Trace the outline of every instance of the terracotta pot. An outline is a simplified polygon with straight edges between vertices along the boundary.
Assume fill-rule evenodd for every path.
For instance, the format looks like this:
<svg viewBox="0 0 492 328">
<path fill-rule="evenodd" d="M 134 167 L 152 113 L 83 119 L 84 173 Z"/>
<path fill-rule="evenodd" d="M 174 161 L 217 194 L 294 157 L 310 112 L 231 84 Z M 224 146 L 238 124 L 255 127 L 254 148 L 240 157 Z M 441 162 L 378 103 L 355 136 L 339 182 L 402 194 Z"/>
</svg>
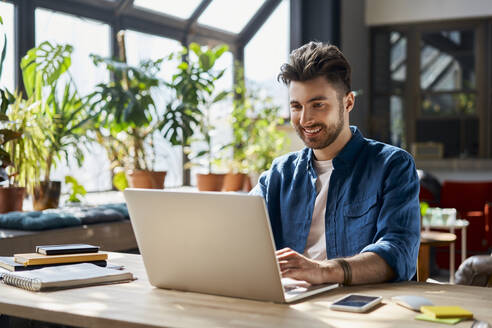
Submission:
<svg viewBox="0 0 492 328">
<path fill-rule="evenodd" d="M 225 174 L 197 174 L 197 186 L 199 191 L 221 191 L 222 189 Z"/>
<path fill-rule="evenodd" d="M 239 173 L 227 173 L 224 179 L 224 182 L 222 187 L 222 191 L 239 191 L 243 190 L 243 186 L 245 181 L 246 175 L 247 174 Z"/>
<path fill-rule="evenodd" d="M 135 170 L 131 170 L 126 172 L 126 176 L 128 181 L 129 187 L 134 188 L 157 189 L 164 189 L 164 184 L 165 178 L 167 171 L 153 171 Z"/>
<path fill-rule="evenodd" d="M 59 204 L 59 200 L 61 191 L 61 181 L 47 181 L 49 182 L 42 181 L 39 185 L 34 188 L 33 197 L 33 209 L 37 211 L 44 210 L 50 208 L 57 208 Z"/>
<path fill-rule="evenodd" d="M 22 211 L 24 195 L 25 195 L 25 187 L 7 187 L 5 188 L 0 188 L 0 213 L 5 213 L 13 211 Z"/>
</svg>

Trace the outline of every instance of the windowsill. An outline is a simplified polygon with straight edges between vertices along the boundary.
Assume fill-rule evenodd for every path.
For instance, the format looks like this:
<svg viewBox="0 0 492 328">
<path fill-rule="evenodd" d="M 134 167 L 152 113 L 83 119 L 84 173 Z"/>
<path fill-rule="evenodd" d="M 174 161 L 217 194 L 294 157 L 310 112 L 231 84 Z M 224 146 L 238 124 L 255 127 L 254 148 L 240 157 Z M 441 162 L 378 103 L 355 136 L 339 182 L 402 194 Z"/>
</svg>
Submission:
<svg viewBox="0 0 492 328">
<path fill-rule="evenodd" d="M 81 197 L 82 202 L 78 204 L 74 204 L 71 206 L 95 206 L 114 203 L 124 203 L 125 201 L 122 191 L 101 191 L 99 192 L 88 192 L 85 196 Z M 165 188 L 166 190 L 179 191 L 197 191 L 196 187 L 181 186 L 179 187 L 169 187 Z M 23 206 L 24 211 L 33 211 L 32 199 L 33 198 L 29 197 L 24 199 Z M 60 197 L 59 207 L 63 207 L 68 205 L 66 204 L 69 194 L 62 194 Z"/>
</svg>

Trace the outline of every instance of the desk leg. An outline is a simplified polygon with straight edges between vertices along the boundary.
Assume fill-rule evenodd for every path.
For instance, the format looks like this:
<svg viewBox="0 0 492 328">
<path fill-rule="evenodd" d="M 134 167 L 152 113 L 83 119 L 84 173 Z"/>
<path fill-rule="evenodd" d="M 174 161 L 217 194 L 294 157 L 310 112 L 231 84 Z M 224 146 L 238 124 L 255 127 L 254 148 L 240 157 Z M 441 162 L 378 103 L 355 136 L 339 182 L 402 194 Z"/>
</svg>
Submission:
<svg viewBox="0 0 492 328">
<path fill-rule="evenodd" d="M 449 281 L 452 285 L 454 282 L 455 264 L 455 244 L 453 241 L 450 245 L 450 277 Z M 450 227 L 450 232 L 454 234 L 455 232 L 455 231 L 454 227 Z"/>
<path fill-rule="evenodd" d="M 430 249 L 429 245 L 425 245 L 421 244 L 419 249 L 417 267 L 417 281 L 421 282 L 425 282 L 429 277 L 429 271 L 430 253 Z"/>
<path fill-rule="evenodd" d="M 465 226 L 462 227 L 461 236 L 462 238 L 461 243 L 462 241 L 461 250 L 461 263 L 463 263 L 466 259 L 467 252 L 466 243 L 466 239 L 467 233 L 466 231 L 467 227 Z"/>
</svg>

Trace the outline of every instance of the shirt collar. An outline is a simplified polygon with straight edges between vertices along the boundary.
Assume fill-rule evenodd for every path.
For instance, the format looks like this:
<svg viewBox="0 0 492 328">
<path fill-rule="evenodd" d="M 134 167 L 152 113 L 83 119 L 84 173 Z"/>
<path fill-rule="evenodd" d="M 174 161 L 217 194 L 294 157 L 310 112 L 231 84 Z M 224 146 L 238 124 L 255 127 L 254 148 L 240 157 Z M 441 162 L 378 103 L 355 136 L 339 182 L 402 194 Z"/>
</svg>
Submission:
<svg viewBox="0 0 492 328">
<path fill-rule="evenodd" d="M 348 167 L 352 167 L 358 154 L 364 143 L 364 138 L 362 134 L 356 126 L 349 126 L 352 133 L 352 137 L 344 147 L 333 160 L 333 165 L 335 169 L 339 168 Z M 313 167 L 314 155 L 313 149 L 308 148 L 308 168 Z"/>
</svg>

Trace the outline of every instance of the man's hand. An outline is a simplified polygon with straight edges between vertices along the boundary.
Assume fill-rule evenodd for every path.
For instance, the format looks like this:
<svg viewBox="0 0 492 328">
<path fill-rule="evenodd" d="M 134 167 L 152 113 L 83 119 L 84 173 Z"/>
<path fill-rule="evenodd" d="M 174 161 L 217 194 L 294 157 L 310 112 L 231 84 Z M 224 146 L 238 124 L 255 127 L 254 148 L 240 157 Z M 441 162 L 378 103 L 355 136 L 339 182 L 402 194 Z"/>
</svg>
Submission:
<svg viewBox="0 0 492 328">
<path fill-rule="evenodd" d="M 320 284 L 329 282 L 327 271 L 330 271 L 330 267 L 328 263 L 311 260 L 289 248 L 286 248 L 276 251 L 277 260 L 279 263 L 282 276 L 292 278 L 298 280 L 303 280 L 308 282 L 311 284 Z"/>
</svg>

